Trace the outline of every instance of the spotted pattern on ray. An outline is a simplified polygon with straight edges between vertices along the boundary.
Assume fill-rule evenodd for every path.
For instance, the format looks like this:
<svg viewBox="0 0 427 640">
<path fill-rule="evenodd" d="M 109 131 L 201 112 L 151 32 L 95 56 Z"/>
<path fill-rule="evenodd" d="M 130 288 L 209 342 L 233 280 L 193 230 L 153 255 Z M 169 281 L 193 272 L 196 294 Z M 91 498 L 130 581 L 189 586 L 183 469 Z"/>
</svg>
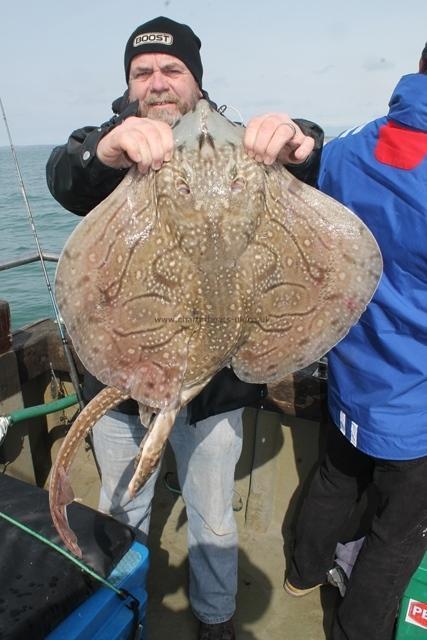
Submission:
<svg viewBox="0 0 427 640">
<path fill-rule="evenodd" d="M 264 166 L 249 158 L 242 148 L 243 128 L 231 123 L 202 100 L 174 129 L 175 151 L 172 160 L 144 177 L 132 168 L 116 190 L 84 219 L 69 238 L 59 261 L 56 279 L 56 299 L 76 350 L 85 367 L 108 387 L 84 408 L 66 436 L 51 474 L 50 493 L 51 513 L 59 534 L 71 551 L 81 553 L 66 518 L 66 505 L 73 494 L 66 477 L 79 443 L 101 414 L 129 395 L 139 402 L 142 419 L 157 412 L 144 439 L 134 475 L 128 488 L 132 496 L 156 468 L 179 408 L 189 402 L 223 366 L 231 365 L 242 381 L 271 383 L 315 361 L 337 343 L 359 318 L 373 294 L 382 270 L 381 254 L 371 233 L 353 213 L 327 196 L 297 181 L 282 165 Z"/>
<path fill-rule="evenodd" d="M 134 168 L 112 194 L 82 221 L 70 238 L 59 263 L 56 282 L 57 300 L 76 349 L 85 366 L 105 384 L 124 390 L 140 402 L 160 408 L 177 403 L 182 388 L 201 383 L 223 366 L 231 363 L 239 377 L 250 382 L 272 382 L 314 361 L 341 339 L 362 312 L 373 293 L 381 271 L 381 258 L 375 241 L 358 217 L 325 195 L 297 181 L 281 166 L 266 167 L 247 157 L 241 146 L 242 130 L 201 101 L 194 112 L 185 116 L 175 129 L 176 151 L 172 160 L 158 171 L 142 177 Z"/>
</svg>

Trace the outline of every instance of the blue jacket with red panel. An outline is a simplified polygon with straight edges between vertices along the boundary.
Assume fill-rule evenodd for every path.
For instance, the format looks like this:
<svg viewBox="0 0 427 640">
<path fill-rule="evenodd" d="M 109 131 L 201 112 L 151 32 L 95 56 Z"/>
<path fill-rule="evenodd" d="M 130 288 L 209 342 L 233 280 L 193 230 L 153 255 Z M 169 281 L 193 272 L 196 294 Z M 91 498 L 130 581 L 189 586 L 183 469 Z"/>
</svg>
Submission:
<svg viewBox="0 0 427 640">
<path fill-rule="evenodd" d="M 363 126 L 346 132 L 325 146 L 319 176 L 319 188 L 352 209 L 372 231 L 382 251 L 384 270 L 378 289 L 360 320 L 349 333 L 328 355 L 329 367 L 328 399 L 331 416 L 336 425 L 357 448 L 372 456 L 385 459 L 408 460 L 427 455 L 427 74 L 413 74 L 402 77 L 390 99 L 388 115 Z"/>
</svg>

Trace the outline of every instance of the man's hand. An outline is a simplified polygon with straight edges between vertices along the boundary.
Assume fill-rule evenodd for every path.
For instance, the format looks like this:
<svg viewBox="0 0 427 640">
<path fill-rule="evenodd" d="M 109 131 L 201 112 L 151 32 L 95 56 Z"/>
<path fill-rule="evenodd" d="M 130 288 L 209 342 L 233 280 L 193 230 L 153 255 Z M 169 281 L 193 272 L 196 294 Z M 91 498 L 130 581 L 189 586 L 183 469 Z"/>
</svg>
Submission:
<svg viewBox="0 0 427 640">
<path fill-rule="evenodd" d="M 168 124 L 161 121 L 138 117 L 129 117 L 100 140 L 97 149 L 97 157 L 103 164 L 115 168 L 128 168 L 137 163 L 139 171 L 144 174 L 150 169 L 159 169 L 165 161 L 169 161 L 172 156 L 174 145 L 172 130 Z"/>
<path fill-rule="evenodd" d="M 306 136 L 287 114 L 276 114 L 272 113 L 252 118 L 246 127 L 244 139 L 244 145 L 248 155 L 257 161 L 269 165 L 277 161 L 283 164 L 299 164 L 304 162 L 313 150 L 315 142 L 311 136 Z"/>
</svg>

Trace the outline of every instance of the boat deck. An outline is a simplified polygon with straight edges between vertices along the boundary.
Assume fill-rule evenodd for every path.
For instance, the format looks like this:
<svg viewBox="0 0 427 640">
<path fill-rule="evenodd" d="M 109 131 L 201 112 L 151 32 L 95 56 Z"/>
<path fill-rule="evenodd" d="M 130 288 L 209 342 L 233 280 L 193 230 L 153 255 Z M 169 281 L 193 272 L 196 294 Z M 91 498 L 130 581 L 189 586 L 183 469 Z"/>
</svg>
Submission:
<svg viewBox="0 0 427 640">
<path fill-rule="evenodd" d="M 239 582 L 236 614 L 235 618 L 237 638 L 243 640 L 322 640 L 327 639 L 338 591 L 331 587 L 325 587 L 302 598 L 292 598 L 282 589 L 285 564 L 282 533 L 279 527 L 266 534 L 257 534 L 240 530 L 239 543 Z M 189 640 L 197 637 L 197 624 L 189 608 L 186 586 L 187 582 L 186 520 L 183 500 L 173 495 L 159 482 L 155 502 L 149 542 L 151 565 L 148 583 L 149 600 L 147 625 L 148 631 L 148 640 L 165 640 L 172 637 L 176 640 Z"/>
<path fill-rule="evenodd" d="M 243 451 L 236 470 L 235 493 L 235 513 L 239 531 L 239 587 L 235 620 L 238 640 L 326 640 L 338 591 L 328 586 L 299 600 L 285 593 L 282 586 L 286 562 L 291 547 L 293 523 L 321 451 L 324 429 L 319 425 L 323 415 L 324 385 L 309 372 L 303 375 L 295 374 L 280 388 L 274 390 L 274 399 L 284 414 L 263 410 L 247 409 L 244 414 Z M 187 530 L 185 510 L 181 496 L 167 488 L 163 480 L 165 473 L 175 474 L 173 455 L 167 449 L 155 496 L 149 541 L 151 567 L 148 580 L 147 640 L 190 640 L 197 637 L 197 623 L 190 610 L 187 594 Z M 12 348 L 6 322 L 0 353 L 0 410 L 5 415 L 22 407 L 43 404 L 57 398 L 59 391 L 73 392 L 56 327 L 50 319 L 24 327 L 14 334 Z M 65 434 L 67 421 L 75 414 L 75 407 L 15 424 L 2 445 L 0 464 L 4 472 L 27 482 L 47 487 L 49 470 Z M 71 481 L 76 497 L 89 506 L 97 508 L 100 482 L 91 451 L 82 446 L 71 471 Z"/>
<path fill-rule="evenodd" d="M 272 498 L 270 523 L 258 523 L 249 517 L 247 490 L 249 478 L 245 471 L 249 457 L 248 445 L 244 449 L 236 472 L 236 518 L 239 529 L 239 585 L 235 621 L 238 640 L 327 640 L 338 591 L 331 587 L 325 587 L 302 598 L 293 598 L 284 592 L 283 583 L 286 559 L 291 542 L 293 519 L 308 480 L 307 470 L 312 469 L 313 460 L 317 457 L 319 428 L 313 422 L 294 418 L 287 419 L 285 424 L 277 424 L 277 415 L 265 412 L 262 418 L 267 425 L 272 420 L 272 432 L 276 431 L 275 442 L 281 444 L 275 458 L 274 478 L 275 486 L 274 495 L 260 497 L 264 503 Z M 184 503 L 180 494 L 174 491 L 174 462 L 172 453 L 167 451 L 155 495 L 148 546 L 150 551 L 150 568 L 148 582 L 147 640 L 190 640 L 197 637 L 197 622 L 190 610 L 187 591 L 188 574 L 187 553 L 187 523 Z M 92 507 L 97 505 L 99 482 L 91 452 L 82 449 L 74 465 L 72 482 L 76 495 Z M 259 471 L 272 477 L 272 461 L 268 455 Z M 250 415 L 246 420 L 249 433 L 251 420 Z M 164 479 L 168 473 L 168 484 Z"/>
</svg>

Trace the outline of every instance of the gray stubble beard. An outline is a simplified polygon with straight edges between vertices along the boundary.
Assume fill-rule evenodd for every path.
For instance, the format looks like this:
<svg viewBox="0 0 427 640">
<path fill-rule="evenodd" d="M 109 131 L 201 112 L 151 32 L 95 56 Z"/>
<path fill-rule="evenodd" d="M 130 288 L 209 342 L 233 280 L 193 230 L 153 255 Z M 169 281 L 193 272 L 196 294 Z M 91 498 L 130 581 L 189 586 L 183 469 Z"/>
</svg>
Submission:
<svg viewBox="0 0 427 640">
<path fill-rule="evenodd" d="M 176 122 L 180 120 L 183 115 L 194 108 L 200 98 L 199 88 L 195 88 L 189 101 L 186 102 L 169 93 L 160 94 L 156 97 L 152 96 L 146 101 L 139 105 L 139 115 L 142 117 L 147 117 L 155 120 L 162 121 L 168 124 L 172 127 Z M 157 110 L 151 106 L 162 101 L 168 102 L 175 102 L 178 112 L 175 109 L 172 111 L 168 109 Z"/>
</svg>

